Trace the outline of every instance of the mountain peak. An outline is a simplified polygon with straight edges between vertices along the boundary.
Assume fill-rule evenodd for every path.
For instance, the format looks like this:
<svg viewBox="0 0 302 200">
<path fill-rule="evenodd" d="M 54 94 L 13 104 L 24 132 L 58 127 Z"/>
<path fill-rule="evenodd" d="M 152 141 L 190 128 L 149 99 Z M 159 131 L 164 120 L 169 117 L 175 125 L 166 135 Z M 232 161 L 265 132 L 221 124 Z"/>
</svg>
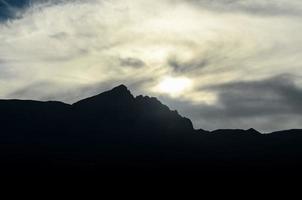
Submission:
<svg viewBox="0 0 302 200">
<path fill-rule="evenodd" d="M 112 89 L 99 94 L 82 100 L 74 104 L 75 106 L 89 103 L 90 104 L 101 104 L 105 105 L 110 104 L 114 104 L 117 102 L 124 102 L 125 104 L 130 101 L 134 101 L 134 97 L 125 85 L 122 84 Z"/>
<path fill-rule="evenodd" d="M 132 129 L 131 128 L 146 130 L 156 129 L 160 130 L 172 130 L 176 132 L 187 131 L 192 131 L 193 127 L 192 122 L 188 119 L 181 116 L 175 111 L 171 111 L 168 106 L 164 105 L 157 99 L 153 97 L 143 96 L 134 97 L 125 85 L 120 85 L 112 89 L 92 97 L 84 99 L 72 105 L 76 111 L 81 119 L 82 118 L 91 122 L 96 121 L 98 122 L 102 119 L 104 123 L 103 127 L 109 124 L 113 127 L 117 124 L 125 129 Z"/>
<path fill-rule="evenodd" d="M 120 85 L 115 87 L 110 91 L 123 91 L 121 92 L 125 91 L 123 92 L 127 91 L 128 92 L 129 91 L 127 87 L 123 84 Z"/>
<path fill-rule="evenodd" d="M 110 90 L 100 94 L 97 96 L 104 96 L 104 95 L 108 96 L 108 95 L 113 97 L 116 98 L 121 98 L 134 99 L 134 97 L 131 92 L 125 85 L 122 84 Z"/>
<path fill-rule="evenodd" d="M 260 132 L 253 128 L 249 128 L 251 129 L 247 129 L 246 132 L 250 134 L 262 134 Z"/>
</svg>

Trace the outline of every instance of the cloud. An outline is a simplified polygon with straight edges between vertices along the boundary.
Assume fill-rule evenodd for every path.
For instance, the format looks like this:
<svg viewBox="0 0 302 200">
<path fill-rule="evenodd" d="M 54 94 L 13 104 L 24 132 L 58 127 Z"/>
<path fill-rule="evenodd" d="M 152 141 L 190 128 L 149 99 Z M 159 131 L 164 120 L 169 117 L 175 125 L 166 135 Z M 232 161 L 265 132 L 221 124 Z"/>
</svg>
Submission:
<svg viewBox="0 0 302 200">
<path fill-rule="evenodd" d="M 273 0 L 275 1 L 267 0 L 189 0 L 189 2 L 193 3 L 202 7 L 206 7 L 220 12 L 241 12 L 251 14 L 262 15 L 266 16 L 271 15 L 288 15 L 290 16 L 297 15 L 301 16 L 302 6 L 302 2 L 295 0 Z"/>
<path fill-rule="evenodd" d="M 229 127 L 237 125 L 239 127 L 251 126 L 265 129 L 287 128 L 289 124 L 294 126 L 302 118 L 297 116 L 297 109 L 290 108 L 289 103 L 296 105 L 299 100 L 299 89 L 302 85 L 299 79 L 290 80 L 292 75 L 301 76 L 302 54 L 301 46 L 302 40 L 300 35 L 302 28 L 300 11 L 302 7 L 300 1 L 295 0 L 287 1 L 257 1 L 248 0 L 244 1 L 174 0 L 153 1 L 139 0 L 94 0 L 90 1 L 72 0 L 34 0 L 30 1 L 6 1 L 9 6 L 0 3 L 0 15 L 4 20 L 0 24 L 0 98 L 26 98 L 72 102 L 115 86 L 122 83 L 128 85 L 135 94 L 146 94 L 159 97 L 166 103 L 176 109 L 180 108 L 183 114 L 192 117 L 196 127 Z M 161 93 L 156 89 L 162 79 L 175 76 L 188 78 L 192 83 L 192 88 L 174 99 L 169 99 L 169 95 Z M 246 110 L 250 107 L 249 118 L 256 118 L 257 112 L 260 120 L 254 120 L 247 124 L 242 108 L 235 110 L 232 97 L 236 96 Z M 293 123 L 288 122 L 273 124 L 277 105 Z M 243 97 L 248 87 L 250 91 L 263 96 L 272 94 L 257 104 L 255 99 Z M 227 120 L 222 121 L 220 109 L 224 112 Z M 285 95 L 290 99 L 282 97 L 282 91 L 293 91 Z M 271 101 L 273 97 L 272 106 L 262 106 Z M 205 115 L 209 116 L 206 120 L 200 117 Z M 244 122 L 237 123 L 240 116 Z M 281 79 L 288 84 L 282 86 Z M 273 81 L 277 88 L 273 87 L 270 81 Z M 11 9 L 9 17 L 5 13 Z M 282 74 L 288 74 L 288 78 L 284 78 Z M 220 108 L 227 105 L 231 108 Z M 271 89 L 260 90 L 267 87 Z"/>
<path fill-rule="evenodd" d="M 273 130 L 297 128 L 302 128 L 301 121 L 302 107 L 300 102 L 302 101 L 302 87 L 297 86 L 294 80 L 302 78 L 291 75 L 283 74 L 284 75 L 277 76 L 267 79 L 255 81 L 247 81 L 233 82 L 225 84 L 214 85 L 206 88 L 202 88 L 202 90 L 209 90 L 217 93 L 217 103 L 210 105 L 205 104 L 201 105 L 195 105 L 188 102 L 183 102 L 167 98 L 163 98 L 163 101 L 169 102 L 173 107 L 179 107 L 181 113 L 188 113 L 193 120 L 196 126 L 211 130 L 219 128 L 247 128 L 256 123 L 259 130 L 269 132 Z"/>
<path fill-rule="evenodd" d="M 138 67 L 142 67 L 146 64 L 141 60 L 136 58 L 127 57 L 129 58 L 120 58 L 120 65 L 126 67 L 132 67 L 136 68 Z"/>
<path fill-rule="evenodd" d="M 219 85 L 214 85 L 205 89 L 218 92 L 218 101 L 215 106 L 224 113 L 230 117 L 234 118 L 253 117 L 258 117 L 276 115 L 283 115 L 294 114 L 298 115 L 302 114 L 302 108 L 301 104 L 302 96 L 302 88 L 298 87 L 294 82 L 297 77 L 290 75 L 281 75 L 264 80 L 241 82 L 235 82 Z"/>
</svg>

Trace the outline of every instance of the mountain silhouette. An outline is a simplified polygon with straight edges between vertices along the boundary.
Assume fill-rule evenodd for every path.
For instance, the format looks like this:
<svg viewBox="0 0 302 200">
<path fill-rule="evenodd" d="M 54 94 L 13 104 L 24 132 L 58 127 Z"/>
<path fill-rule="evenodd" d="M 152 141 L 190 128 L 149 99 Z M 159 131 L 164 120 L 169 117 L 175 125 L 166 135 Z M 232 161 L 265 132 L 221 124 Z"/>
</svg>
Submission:
<svg viewBox="0 0 302 200">
<path fill-rule="evenodd" d="M 1 120 L 0 149 L 0 175 L 11 174 L 38 174 L 42 175 L 49 174 L 85 174 L 107 176 L 105 175 L 146 174 L 166 174 L 214 176 L 230 174 L 233 176 L 243 174 L 295 174 L 299 173 L 302 162 L 302 130 L 293 130 L 281 131 L 269 134 L 262 134 L 255 129 L 241 130 L 218 130 L 214 131 L 194 130 L 192 122 L 188 119 L 171 110 L 154 97 L 142 96 L 134 97 L 125 85 L 121 85 L 110 90 L 92 97 L 81 100 L 71 105 L 54 101 L 44 102 L 24 100 L 0 100 Z"/>
<path fill-rule="evenodd" d="M 139 96 L 135 98 L 127 88 L 123 84 L 111 90 L 90 98 L 85 99 L 72 105 L 75 115 L 81 122 L 86 121 L 89 126 L 90 127 L 117 131 L 118 128 L 121 131 L 131 131 L 138 130 L 142 131 L 147 130 L 164 130 L 177 132 L 184 131 L 193 131 L 193 126 L 190 120 L 179 115 L 176 111 L 172 111 L 155 98 Z M 103 122 L 100 127 L 100 122 Z"/>
</svg>

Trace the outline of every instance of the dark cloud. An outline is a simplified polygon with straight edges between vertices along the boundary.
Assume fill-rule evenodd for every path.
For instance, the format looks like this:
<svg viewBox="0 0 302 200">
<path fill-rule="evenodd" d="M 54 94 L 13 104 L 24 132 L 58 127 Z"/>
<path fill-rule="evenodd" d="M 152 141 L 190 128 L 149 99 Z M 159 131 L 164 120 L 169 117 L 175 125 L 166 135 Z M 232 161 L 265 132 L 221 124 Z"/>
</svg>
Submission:
<svg viewBox="0 0 302 200">
<path fill-rule="evenodd" d="M 202 69 L 207 66 L 209 65 L 210 61 L 207 59 L 202 59 L 186 62 L 182 62 L 178 60 L 175 58 L 171 58 L 168 60 L 168 64 L 171 68 L 172 66 L 173 71 L 177 73 L 183 73 L 195 71 L 196 69 L 198 70 Z"/>
<path fill-rule="evenodd" d="M 123 66 L 128 67 L 132 67 L 137 68 L 145 66 L 145 64 L 142 60 L 135 58 L 127 57 L 129 58 L 120 58 L 120 65 Z"/>
<path fill-rule="evenodd" d="M 212 86 L 202 89 L 213 91 L 218 93 L 218 104 L 213 108 L 209 107 L 208 110 L 213 109 L 218 111 L 222 114 L 235 118 L 258 116 L 266 116 L 282 114 L 302 114 L 302 89 L 297 86 L 294 82 L 295 77 L 291 75 L 280 75 L 266 80 L 243 82 L 236 82 Z M 210 117 L 210 113 L 208 113 L 208 117 Z"/>
<path fill-rule="evenodd" d="M 177 74 L 182 74 L 184 73 L 196 75 L 204 74 L 205 70 L 211 73 L 222 72 L 227 71 L 229 66 L 232 66 L 232 69 L 235 69 L 237 64 L 236 58 L 240 57 L 240 55 L 244 50 L 239 42 L 220 40 L 214 40 L 204 41 L 203 45 L 206 46 L 205 50 L 196 43 L 192 43 L 188 46 L 193 49 L 203 49 L 199 52 L 194 52 L 194 56 L 188 59 L 184 59 L 181 55 L 171 55 L 167 60 L 167 65 Z M 224 33 L 225 35 L 228 33 Z"/>
<path fill-rule="evenodd" d="M 201 6 L 201 7 L 222 12 L 242 12 L 251 14 L 255 14 L 264 16 L 269 15 L 301 15 L 301 7 L 297 6 L 300 1 L 293 0 L 289 1 L 279 0 L 274 1 L 266 0 L 210 0 L 189 0 L 186 2 L 190 2 L 197 6 Z"/>
</svg>

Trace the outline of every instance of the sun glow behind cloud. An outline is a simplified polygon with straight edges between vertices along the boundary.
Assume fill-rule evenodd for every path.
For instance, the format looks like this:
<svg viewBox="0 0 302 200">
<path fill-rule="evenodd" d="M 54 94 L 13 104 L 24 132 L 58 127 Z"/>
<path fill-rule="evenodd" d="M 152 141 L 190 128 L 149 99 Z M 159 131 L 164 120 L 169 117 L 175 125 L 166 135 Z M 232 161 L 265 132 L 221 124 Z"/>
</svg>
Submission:
<svg viewBox="0 0 302 200">
<path fill-rule="evenodd" d="M 177 97 L 180 95 L 184 95 L 185 92 L 191 88 L 192 83 L 188 78 L 182 77 L 166 77 L 159 83 L 158 87 L 157 87 L 159 92 L 165 93 L 170 95 L 173 97 Z"/>
</svg>

